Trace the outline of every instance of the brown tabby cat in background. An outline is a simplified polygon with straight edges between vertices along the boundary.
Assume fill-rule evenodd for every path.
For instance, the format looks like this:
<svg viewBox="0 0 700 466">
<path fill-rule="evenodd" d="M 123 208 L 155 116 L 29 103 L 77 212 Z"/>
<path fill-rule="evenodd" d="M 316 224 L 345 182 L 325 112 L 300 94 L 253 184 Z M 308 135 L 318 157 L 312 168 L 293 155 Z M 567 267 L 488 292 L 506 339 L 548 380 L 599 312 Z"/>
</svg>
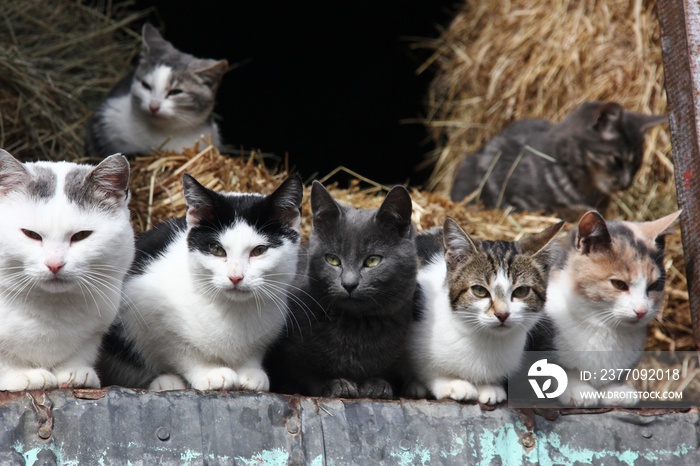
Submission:
<svg viewBox="0 0 700 466">
<path fill-rule="evenodd" d="M 452 201 L 461 201 L 468 195 L 478 192 L 474 200 L 482 202 L 486 208 L 504 208 L 510 206 L 517 210 L 540 211 L 557 214 L 564 219 L 577 220 L 583 212 L 594 209 L 604 211 L 609 203 L 611 194 L 629 188 L 642 163 L 644 131 L 666 121 L 666 116 L 648 115 L 626 110 L 615 102 L 587 102 L 578 107 L 558 124 L 542 119 L 524 119 L 513 123 L 488 142 L 475 154 L 466 156 L 459 167 L 451 192 Z"/>
</svg>

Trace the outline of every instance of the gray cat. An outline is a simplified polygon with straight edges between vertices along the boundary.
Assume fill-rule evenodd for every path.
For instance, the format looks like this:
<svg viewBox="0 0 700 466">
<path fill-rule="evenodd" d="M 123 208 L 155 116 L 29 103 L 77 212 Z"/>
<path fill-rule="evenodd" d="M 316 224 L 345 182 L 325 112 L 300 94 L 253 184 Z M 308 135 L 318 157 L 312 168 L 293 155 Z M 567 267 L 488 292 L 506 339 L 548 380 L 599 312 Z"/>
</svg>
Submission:
<svg viewBox="0 0 700 466">
<path fill-rule="evenodd" d="M 217 89 L 228 66 L 225 60 L 200 59 L 177 50 L 169 42 L 165 41 L 155 27 L 147 23 L 142 31 L 143 45 L 138 65 L 113 88 L 88 122 L 85 144 L 85 156 L 90 157 L 103 157 L 116 152 L 128 155 L 145 155 L 158 148 L 176 151 L 193 146 L 202 136 L 211 138 L 213 146 L 220 147 L 220 137 L 218 128 L 212 117 Z"/>
<path fill-rule="evenodd" d="M 307 263 L 299 276 L 298 289 L 290 303 L 291 313 L 287 320 L 287 334 L 283 336 L 267 359 L 272 391 L 321 396 L 391 398 L 398 388 L 394 370 L 403 350 L 413 311 L 413 297 L 416 286 L 417 261 L 414 229 L 411 219 L 411 200 L 406 188 L 398 186 L 390 190 L 379 209 L 356 209 L 338 204 L 319 182 L 314 182 L 311 194 L 311 204 L 313 215 L 313 230 L 309 241 Z"/>
<path fill-rule="evenodd" d="M 511 206 L 517 210 L 540 211 L 559 214 L 562 218 L 574 220 L 587 211 L 593 209 L 604 210 L 609 203 L 611 194 L 629 188 L 641 165 L 643 156 L 644 131 L 667 120 L 665 116 L 647 115 L 626 110 L 615 102 L 587 102 L 578 107 L 562 121 L 557 124 L 541 119 L 526 119 L 515 122 L 485 144 L 476 154 L 466 156 L 459 167 L 451 192 L 451 199 L 459 201 L 480 189 L 475 199 L 482 202 L 486 208 L 503 208 Z"/>
</svg>

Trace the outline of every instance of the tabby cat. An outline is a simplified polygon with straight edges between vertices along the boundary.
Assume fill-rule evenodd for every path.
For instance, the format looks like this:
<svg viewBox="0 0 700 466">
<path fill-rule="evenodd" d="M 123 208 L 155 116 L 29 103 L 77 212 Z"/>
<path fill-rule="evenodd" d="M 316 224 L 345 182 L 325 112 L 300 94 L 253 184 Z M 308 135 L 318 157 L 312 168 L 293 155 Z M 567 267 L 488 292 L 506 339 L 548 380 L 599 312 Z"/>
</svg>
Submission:
<svg viewBox="0 0 700 466">
<path fill-rule="evenodd" d="M 101 339 L 117 315 L 123 281 L 134 255 L 134 236 L 130 221 L 128 184 L 130 171 L 126 158 L 118 154 L 108 157 L 96 166 L 64 162 L 47 162 L 21 163 L 6 151 L 0 150 L 0 300 L 0 390 L 53 389 L 60 387 L 100 387 L 100 381 L 94 368 Z"/>
<path fill-rule="evenodd" d="M 553 350 L 559 351 L 558 362 L 568 370 L 598 370 L 602 368 L 631 369 L 637 364 L 645 345 L 648 324 L 654 319 L 663 305 L 666 274 L 664 266 L 664 239 L 681 212 L 679 211 L 654 221 L 645 222 L 605 221 L 599 213 L 592 211 L 583 215 L 578 224 L 554 249 L 554 261 L 547 290 L 546 327 L 536 332 L 534 349 Z M 605 382 L 575 383 L 577 377 L 570 377 L 564 404 L 584 405 L 596 401 L 581 398 L 581 391 L 601 389 Z M 605 387 L 606 390 L 631 390 L 627 385 L 617 383 Z"/>
<path fill-rule="evenodd" d="M 412 204 L 408 191 L 400 185 L 391 189 L 378 209 L 358 209 L 338 204 L 320 182 L 315 181 L 312 186 L 311 201 L 313 228 L 309 242 L 305 266 L 300 273 L 286 332 L 267 359 L 271 372 L 272 390 L 316 396 L 391 398 L 400 389 L 396 367 L 401 356 L 412 317 L 417 265 L 414 227 L 411 220 Z"/>
<path fill-rule="evenodd" d="M 407 396 L 419 397 L 431 395 L 438 399 L 473 400 L 493 405 L 507 399 L 503 384 L 508 376 L 518 368 L 524 351 L 528 333 L 540 318 L 545 303 L 549 265 L 549 244 L 565 223 L 557 223 L 539 233 L 516 242 L 496 241 L 478 241 L 472 238 L 448 216 L 441 230 L 429 230 L 418 237 L 418 248 L 422 263 L 418 275 L 418 282 L 421 292 L 418 308 L 418 318 L 413 325 L 407 353 L 417 380 L 407 386 Z"/>
<path fill-rule="evenodd" d="M 458 169 L 451 192 L 451 198 L 457 202 L 476 191 L 475 199 L 482 202 L 486 208 L 504 208 L 510 206 L 517 210 L 544 211 L 557 214 L 562 218 L 575 221 L 585 212 L 592 209 L 604 210 L 609 203 L 611 194 L 629 188 L 643 161 L 644 131 L 665 121 L 665 116 L 647 115 L 626 110 L 615 102 L 587 102 L 578 107 L 558 124 L 540 119 L 525 119 L 513 123 L 488 142 L 475 154 L 466 156 Z"/>
<path fill-rule="evenodd" d="M 202 136 L 210 137 L 214 146 L 220 147 L 219 131 L 212 114 L 217 90 L 229 64 L 224 60 L 201 59 L 179 51 L 163 38 L 155 27 L 148 23 L 143 26 L 141 55 L 136 68 L 125 76 L 110 92 L 90 119 L 86 132 L 85 157 L 101 157 L 117 152 L 129 155 L 145 155 L 158 148 L 176 151 L 193 146 Z"/>
</svg>

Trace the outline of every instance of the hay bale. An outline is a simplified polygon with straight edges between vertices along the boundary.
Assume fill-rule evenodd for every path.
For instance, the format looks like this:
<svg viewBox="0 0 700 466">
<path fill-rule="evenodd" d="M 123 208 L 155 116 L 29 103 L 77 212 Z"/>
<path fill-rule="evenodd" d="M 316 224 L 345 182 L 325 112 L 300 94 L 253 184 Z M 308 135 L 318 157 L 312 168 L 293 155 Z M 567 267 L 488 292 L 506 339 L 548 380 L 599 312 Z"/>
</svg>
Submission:
<svg viewBox="0 0 700 466">
<path fill-rule="evenodd" d="M 0 146 L 22 159 L 65 160 L 77 160 L 83 157 L 83 141 L 85 124 L 91 113 L 113 85 L 125 72 L 138 51 L 138 35 L 127 27 L 146 15 L 148 11 L 130 13 L 128 1 L 113 5 L 109 2 L 101 2 L 103 8 L 91 7 L 78 0 L 58 0 L 47 2 L 40 0 L 0 0 L 0 117 Z"/>
</svg>

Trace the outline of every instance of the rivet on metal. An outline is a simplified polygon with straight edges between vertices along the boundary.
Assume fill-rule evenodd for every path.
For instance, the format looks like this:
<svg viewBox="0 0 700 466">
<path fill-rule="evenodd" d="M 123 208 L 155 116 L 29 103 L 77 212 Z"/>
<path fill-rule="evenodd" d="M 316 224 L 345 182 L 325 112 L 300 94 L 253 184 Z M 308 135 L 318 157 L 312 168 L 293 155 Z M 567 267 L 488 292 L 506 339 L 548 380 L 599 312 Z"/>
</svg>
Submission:
<svg viewBox="0 0 700 466">
<path fill-rule="evenodd" d="M 38 430 L 38 435 L 41 439 L 46 440 L 50 438 L 52 434 L 52 429 L 47 426 L 40 426 Z"/>
<path fill-rule="evenodd" d="M 156 432 L 156 436 L 162 441 L 166 441 L 170 439 L 170 430 L 164 427 L 159 427 Z"/>
<path fill-rule="evenodd" d="M 402 439 L 399 443 L 399 448 L 404 451 L 409 451 L 411 448 L 411 443 L 406 439 Z"/>
<path fill-rule="evenodd" d="M 526 435 L 528 436 L 524 436 L 521 440 L 521 444 L 526 448 L 533 448 L 535 443 L 533 437 L 530 435 Z"/>
<path fill-rule="evenodd" d="M 653 434 L 651 431 L 647 430 L 643 430 L 642 432 L 642 436 L 647 439 L 648 439 L 652 438 Z"/>
<path fill-rule="evenodd" d="M 300 432 L 299 431 L 299 426 L 297 422 L 296 421 L 292 421 L 290 420 L 287 424 L 287 432 L 290 434 L 295 435 Z"/>
</svg>

